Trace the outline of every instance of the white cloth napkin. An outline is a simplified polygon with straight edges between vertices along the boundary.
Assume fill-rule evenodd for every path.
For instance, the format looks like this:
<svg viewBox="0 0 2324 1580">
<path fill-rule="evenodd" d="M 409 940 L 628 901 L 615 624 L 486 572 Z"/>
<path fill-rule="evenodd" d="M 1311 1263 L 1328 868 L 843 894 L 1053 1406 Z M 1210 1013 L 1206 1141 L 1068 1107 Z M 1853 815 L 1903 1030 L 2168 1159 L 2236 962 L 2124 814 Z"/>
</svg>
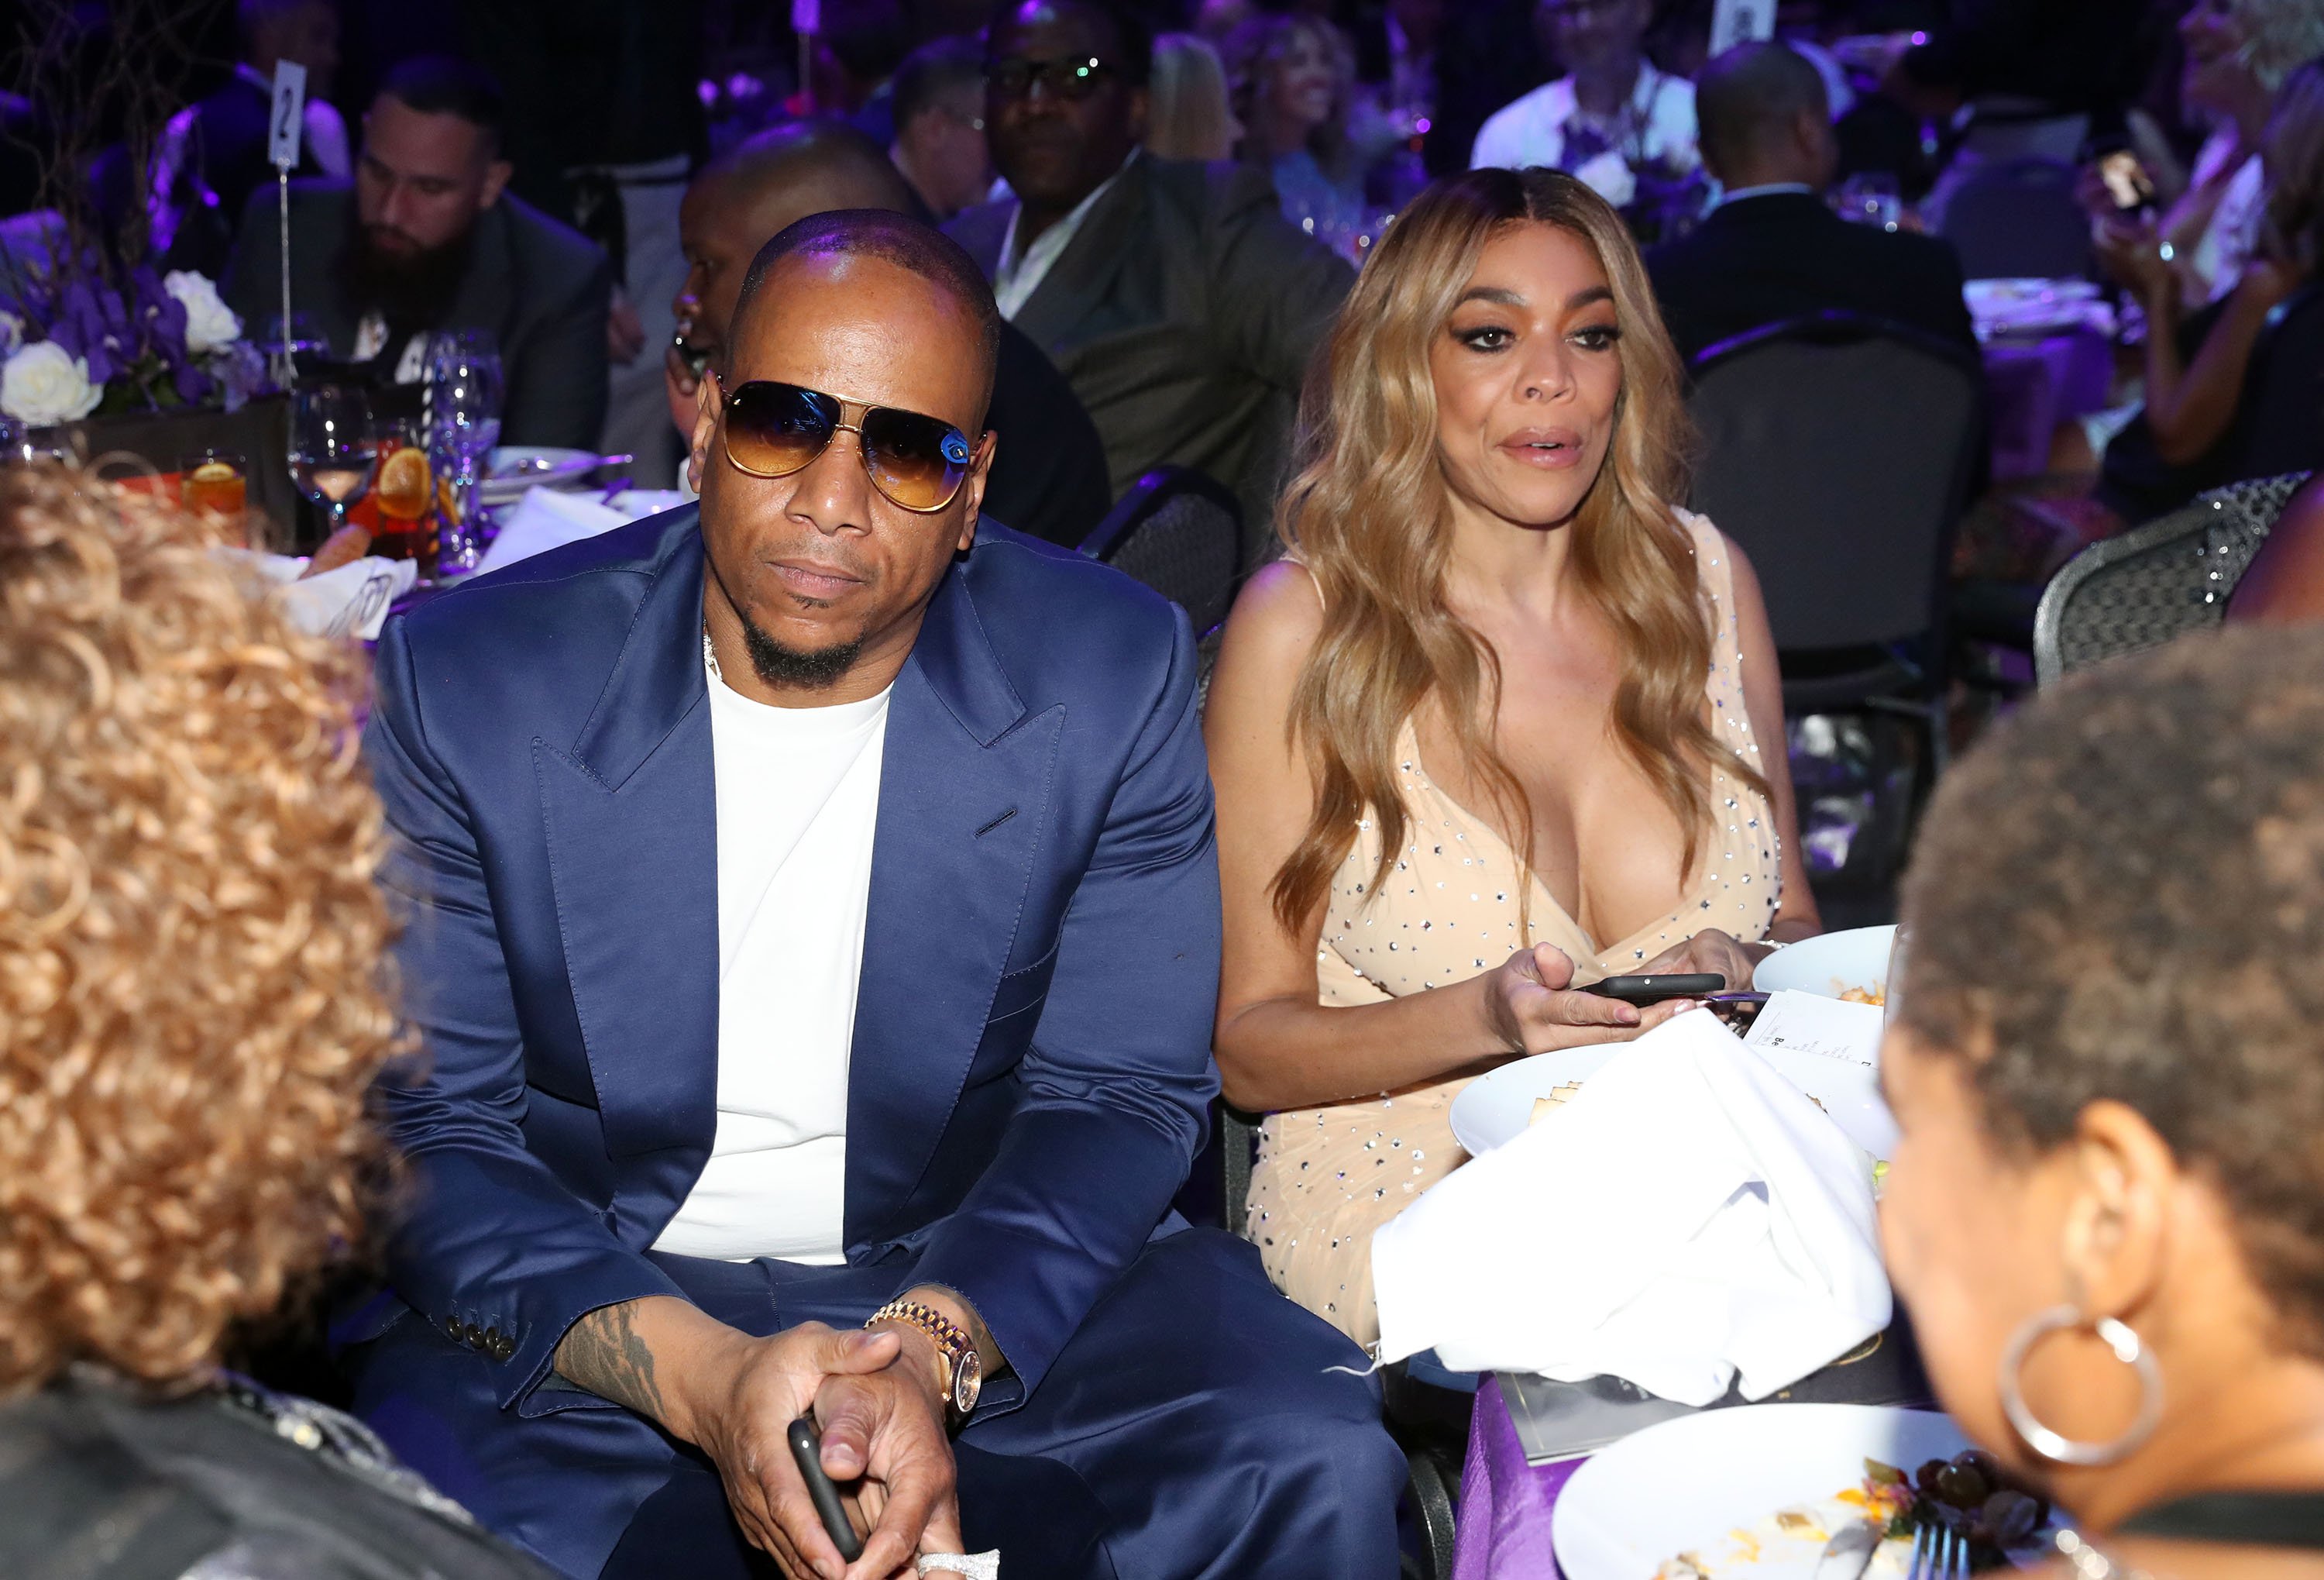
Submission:
<svg viewBox="0 0 2324 1580">
<path fill-rule="evenodd" d="M 630 518 L 594 499 L 537 485 L 526 493 L 502 525 L 498 535 L 480 560 L 475 574 L 483 575 L 568 543 L 592 537 L 625 523 Z"/>
<path fill-rule="evenodd" d="M 1720 1398 L 1739 1373 L 1743 1396 L 1757 1400 L 1818 1369 L 1889 1325 L 1893 1297 L 1877 1252 L 1868 1160 L 1828 1116 L 1706 1012 L 1688 1012 L 1646 1035 L 1590 1077 L 1575 1097 L 1513 1141 L 1456 1169 L 1375 1235 L 1371 1251 L 1384 1362 L 1432 1347 L 1452 1369 L 1529 1371 L 1568 1381 L 1617 1374 L 1661 1397 L 1697 1407 Z"/>
<path fill-rule="evenodd" d="M 309 561 L 301 558 L 228 550 L 229 554 L 248 560 L 266 580 L 277 586 L 282 610 L 292 624 L 312 635 L 348 637 L 366 642 L 377 639 L 391 605 L 417 581 L 417 563 L 367 556 L 310 578 L 299 579 Z"/>
</svg>

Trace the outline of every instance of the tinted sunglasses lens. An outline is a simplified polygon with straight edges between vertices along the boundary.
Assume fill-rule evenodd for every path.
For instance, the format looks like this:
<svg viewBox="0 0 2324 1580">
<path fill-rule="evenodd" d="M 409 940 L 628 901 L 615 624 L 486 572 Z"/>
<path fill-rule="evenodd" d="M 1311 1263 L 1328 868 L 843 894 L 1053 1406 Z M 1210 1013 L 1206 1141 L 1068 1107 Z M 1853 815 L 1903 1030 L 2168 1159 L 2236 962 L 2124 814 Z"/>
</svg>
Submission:
<svg viewBox="0 0 2324 1580">
<path fill-rule="evenodd" d="M 1019 57 L 989 62 L 987 68 L 988 82 L 1004 97 L 1018 98 L 1027 96 L 1036 71 L 1034 63 Z"/>
<path fill-rule="evenodd" d="M 741 386 L 728 397 L 725 407 L 725 441 L 729 457 L 742 471 L 761 476 L 785 476 L 809 465 L 830 441 L 839 417 L 835 404 L 816 393 L 779 383 L 755 381 Z"/>
<path fill-rule="evenodd" d="M 875 409 L 866 413 L 861 436 L 871 479 L 892 502 L 908 510 L 936 510 L 951 501 L 970 468 L 973 448 L 957 430 L 934 418 L 888 409 Z"/>
</svg>

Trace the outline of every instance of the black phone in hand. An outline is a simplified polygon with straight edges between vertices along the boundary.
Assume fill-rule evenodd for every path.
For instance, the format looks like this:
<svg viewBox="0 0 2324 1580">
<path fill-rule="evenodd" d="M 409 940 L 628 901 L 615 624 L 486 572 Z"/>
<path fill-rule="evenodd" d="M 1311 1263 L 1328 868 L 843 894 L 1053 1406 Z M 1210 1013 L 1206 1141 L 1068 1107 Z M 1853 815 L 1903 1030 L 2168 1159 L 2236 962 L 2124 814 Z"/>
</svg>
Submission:
<svg viewBox="0 0 2324 1580">
<path fill-rule="evenodd" d="M 811 1413 L 795 1419 L 786 1431 L 790 1450 L 826 1532 L 844 1560 L 852 1563 L 862 1555 L 862 1543 L 848 1518 L 838 1487 L 820 1465 L 820 1430 Z"/>
</svg>

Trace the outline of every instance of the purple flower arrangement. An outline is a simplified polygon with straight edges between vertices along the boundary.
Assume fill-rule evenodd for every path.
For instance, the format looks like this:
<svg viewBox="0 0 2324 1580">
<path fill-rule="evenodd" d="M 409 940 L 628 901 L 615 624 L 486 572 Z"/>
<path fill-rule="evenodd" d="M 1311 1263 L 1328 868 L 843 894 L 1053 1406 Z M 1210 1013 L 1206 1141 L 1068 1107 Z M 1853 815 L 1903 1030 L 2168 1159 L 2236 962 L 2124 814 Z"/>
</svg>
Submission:
<svg viewBox="0 0 2324 1580">
<path fill-rule="evenodd" d="M 242 336 L 242 326 L 207 278 L 189 272 L 161 275 L 147 263 L 128 270 L 119 284 L 92 258 L 78 268 L 52 270 L 23 283 L 11 313 L 0 313 L 0 412 L 39 427 L 88 416 L 213 406 L 232 411 L 269 386 L 263 359 Z"/>
</svg>

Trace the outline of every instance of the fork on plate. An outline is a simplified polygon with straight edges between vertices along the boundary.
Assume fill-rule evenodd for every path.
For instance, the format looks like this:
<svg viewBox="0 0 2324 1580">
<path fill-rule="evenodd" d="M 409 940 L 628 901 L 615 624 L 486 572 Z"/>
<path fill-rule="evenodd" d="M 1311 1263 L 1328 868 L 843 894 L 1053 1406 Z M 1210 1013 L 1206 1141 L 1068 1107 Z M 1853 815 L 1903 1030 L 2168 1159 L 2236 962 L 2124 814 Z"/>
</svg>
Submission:
<svg viewBox="0 0 2324 1580">
<path fill-rule="evenodd" d="M 1918 1526 L 1906 1580 L 1968 1580 L 1969 1574 L 1968 1540 L 1965 1536 L 1934 1520 Z"/>
</svg>

